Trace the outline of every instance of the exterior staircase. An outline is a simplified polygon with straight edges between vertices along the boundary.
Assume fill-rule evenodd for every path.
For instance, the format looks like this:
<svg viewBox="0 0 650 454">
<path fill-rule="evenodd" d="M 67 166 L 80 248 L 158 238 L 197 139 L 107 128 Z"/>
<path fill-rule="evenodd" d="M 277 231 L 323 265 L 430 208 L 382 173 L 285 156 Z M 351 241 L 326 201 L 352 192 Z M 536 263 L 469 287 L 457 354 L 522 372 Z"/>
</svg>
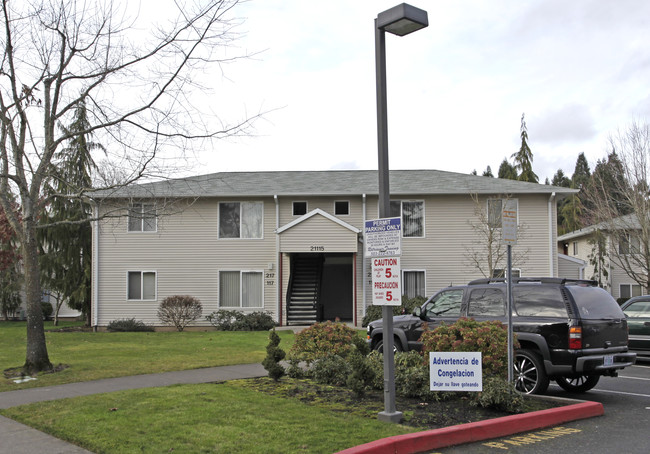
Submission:
<svg viewBox="0 0 650 454">
<path fill-rule="evenodd" d="M 323 258 L 319 255 L 297 255 L 292 256 L 289 288 L 287 299 L 287 325 L 310 325 L 316 323 L 319 319 L 320 306 L 319 305 L 319 299 Z"/>
</svg>

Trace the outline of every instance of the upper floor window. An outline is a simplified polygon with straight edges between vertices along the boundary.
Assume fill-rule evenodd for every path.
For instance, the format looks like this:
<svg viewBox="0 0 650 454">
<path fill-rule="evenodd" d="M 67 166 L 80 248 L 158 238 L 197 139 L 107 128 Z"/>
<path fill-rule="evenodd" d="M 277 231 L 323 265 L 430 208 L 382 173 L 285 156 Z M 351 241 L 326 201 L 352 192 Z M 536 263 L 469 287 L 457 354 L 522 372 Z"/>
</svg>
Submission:
<svg viewBox="0 0 650 454">
<path fill-rule="evenodd" d="M 128 216 L 128 232 L 155 232 L 157 228 L 157 222 L 156 209 L 154 204 L 134 203 L 129 207 Z"/>
<path fill-rule="evenodd" d="M 504 207 L 509 210 L 516 210 L 518 207 L 518 199 L 487 199 L 487 219 L 488 227 L 493 228 L 502 228 L 502 214 Z"/>
<path fill-rule="evenodd" d="M 491 228 L 500 228 L 502 225 L 502 213 L 503 203 L 502 199 L 488 199 L 487 204 L 488 226 Z"/>
<path fill-rule="evenodd" d="M 572 243 L 573 249 L 573 255 L 576 256 L 578 255 L 578 243 L 579 242 L 575 241 Z"/>
<path fill-rule="evenodd" d="M 350 214 L 349 209 L 349 202 L 347 201 L 335 201 L 334 203 L 335 215 L 348 215 Z"/>
<path fill-rule="evenodd" d="M 294 201 L 292 205 L 292 214 L 295 216 L 301 216 L 306 214 L 307 212 L 307 202 L 303 201 Z"/>
<path fill-rule="evenodd" d="M 629 298 L 642 295 L 642 289 L 640 285 L 636 284 L 620 284 L 619 288 L 620 290 L 620 298 L 630 299 Z"/>
<path fill-rule="evenodd" d="M 263 226 L 263 202 L 223 202 L 219 204 L 219 238 L 247 238 L 258 239 L 262 238 Z"/>
<path fill-rule="evenodd" d="M 402 223 L 402 237 L 424 237 L 424 201 L 400 201 L 392 200 L 390 203 L 390 217 L 401 217 Z"/>
<path fill-rule="evenodd" d="M 640 239 L 638 235 L 634 234 L 625 234 L 620 237 L 619 244 L 619 254 L 634 254 L 639 253 L 640 249 Z"/>
</svg>

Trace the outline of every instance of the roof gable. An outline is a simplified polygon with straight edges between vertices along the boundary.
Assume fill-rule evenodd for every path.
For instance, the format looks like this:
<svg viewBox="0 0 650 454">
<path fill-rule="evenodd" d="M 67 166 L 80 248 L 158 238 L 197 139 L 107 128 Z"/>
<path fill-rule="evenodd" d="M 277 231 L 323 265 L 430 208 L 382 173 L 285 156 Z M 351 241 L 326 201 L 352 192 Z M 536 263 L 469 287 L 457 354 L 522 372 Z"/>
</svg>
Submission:
<svg viewBox="0 0 650 454">
<path fill-rule="evenodd" d="M 357 234 L 361 232 L 360 229 L 357 228 L 320 209 L 315 209 L 293 221 L 278 229 L 277 229 L 276 233 L 280 234 L 288 230 L 297 225 L 298 225 L 311 218 L 318 215 L 322 216 L 331 221 Z"/>
</svg>

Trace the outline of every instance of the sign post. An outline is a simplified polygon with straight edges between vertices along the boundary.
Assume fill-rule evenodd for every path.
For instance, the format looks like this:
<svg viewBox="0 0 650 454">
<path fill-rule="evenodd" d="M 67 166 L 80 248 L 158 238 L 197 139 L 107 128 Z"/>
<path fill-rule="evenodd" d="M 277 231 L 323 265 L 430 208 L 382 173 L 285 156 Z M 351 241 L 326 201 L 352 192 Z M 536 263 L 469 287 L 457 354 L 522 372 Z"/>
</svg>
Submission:
<svg viewBox="0 0 650 454">
<path fill-rule="evenodd" d="M 516 244 L 517 240 L 517 204 L 516 200 L 506 199 L 503 202 L 501 215 L 502 225 L 502 240 L 507 246 L 507 266 L 506 270 L 507 292 L 507 310 L 508 332 L 508 382 L 512 384 L 513 378 L 513 349 L 514 345 L 512 317 L 513 300 L 512 291 L 512 246 Z"/>
<path fill-rule="evenodd" d="M 396 410 L 395 399 L 395 379 L 393 325 L 393 318 L 392 307 L 401 305 L 400 273 L 401 237 L 401 218 L 396 217 L 366 221 L 364 231 L 365 255 L 372 260 L 372 285 L 373 305 L 383 306 L 382 313 L 384 376 L 384 411 L 379 413 L 379 419 L 389 422 L 399 422 L 402 418 L 402 413 Z"/>
</svg>

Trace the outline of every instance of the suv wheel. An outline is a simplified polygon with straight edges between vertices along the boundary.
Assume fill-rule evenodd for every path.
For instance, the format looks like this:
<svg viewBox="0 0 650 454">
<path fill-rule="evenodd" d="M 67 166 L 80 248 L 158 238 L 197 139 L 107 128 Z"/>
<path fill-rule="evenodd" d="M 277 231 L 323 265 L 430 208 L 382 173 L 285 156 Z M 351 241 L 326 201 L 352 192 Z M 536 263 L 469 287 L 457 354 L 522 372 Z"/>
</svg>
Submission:
<svg viewBox="0 0 650 454">
<path fill-rule="evenodd" d="M 547 390 L 549 383 L 549 379 L 544 369 L 543 362 L 540 356 L 535 351 L 525 350 L 517 350 L 513 366 L 514 370 L 514 380 L 516 389 L 521 393 L 530 394 L 542 394 Z"/>
<path fill-rule="evenodd" d="M 574 378 L 564 377 L 558 377 L 555 379 L 558 385 L 568 392 L 580 393 L 585 392 L 595 387 L 599 380 L 600 376 L 598 375 L 584 375 L 579 377 Z"/>
<path fill-rule="evenodd" d="M 398 352 L 402 352 L 404 351 L 399 340 L 396 337 L 394 340 L 394 347 L 393 349 L 395 353 Z M 383 354 L 383 339 L 380 339 L 375 346 L 375 350 Z"/>
</svg>

